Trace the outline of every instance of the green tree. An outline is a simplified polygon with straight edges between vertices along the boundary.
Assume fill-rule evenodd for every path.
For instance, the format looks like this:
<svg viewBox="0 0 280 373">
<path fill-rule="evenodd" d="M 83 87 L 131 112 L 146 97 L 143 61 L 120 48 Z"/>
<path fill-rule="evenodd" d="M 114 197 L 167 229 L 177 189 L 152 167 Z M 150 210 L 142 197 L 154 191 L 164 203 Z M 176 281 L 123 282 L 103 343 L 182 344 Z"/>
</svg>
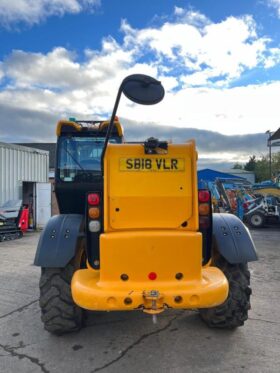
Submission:
<svg viewBox="0 0 280 373">
<path fill-rule="evenodd" d="M 232 169 L 243 169 L 243 165 L 238 162 L 237 162 L 233 165 Z"/>
<path fill-rule="evenodd" d="M 244 166 L 244 170 L 249 171 L 255 171 L 257 160 L 256 161 L 256 156 L 254 155 L 252 156 L 250 156 L 249 160 Z"/>
<path fill-rule="evenodd" d="M 256 182 L 259 182 L 270 179 L 270 162 L 269 157 L 268 155 L 264 156 L 264 155 L 260 157 L 257 159 L 255 155 L 251 156 L 250 155 L 249 161 L 245 164 L 244 169 L 245 170 L 254 172 L 256 177 Z M 272 154 L 271 162 L 272 176 L 276 176 L 280 174 L 280 152 L 279 152 Z"/>
<path fill-rule="evenodd" d="M 278 152 L 273 154 L 272 155 L 272 173 L 275 177 L 276 176 L 280 175 L 280 152 Z"/>
<path fill-rule="evenodd" d="M 260 159 L 256 160 L 255 168 L 254 170 L 256 177 L 256 182 L 260 182 L 265 180 L 269 180 L 270 179 L 270 175 L 269 162 L 268 157 L 264 156 L 263 155 Z"/>
</svg>

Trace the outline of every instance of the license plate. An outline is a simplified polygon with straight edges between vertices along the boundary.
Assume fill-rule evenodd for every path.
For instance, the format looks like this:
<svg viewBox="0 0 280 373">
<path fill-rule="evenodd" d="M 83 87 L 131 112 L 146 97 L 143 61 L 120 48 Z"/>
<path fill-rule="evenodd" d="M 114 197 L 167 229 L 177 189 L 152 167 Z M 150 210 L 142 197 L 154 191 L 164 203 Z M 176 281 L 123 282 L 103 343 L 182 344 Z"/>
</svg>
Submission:
<svg viewBox="0 0 280 373">
<path fill-rule="evenodd" d="M 168 172 L 181 172 L 185 170 L 185 159 L 181 158 L 167 158 L 160 157 L 156 158 L 121 158 L 120 160 L 119 167 L 120 171 L 141 171 L 141 172 L 145 171 Z"/>
</svg>

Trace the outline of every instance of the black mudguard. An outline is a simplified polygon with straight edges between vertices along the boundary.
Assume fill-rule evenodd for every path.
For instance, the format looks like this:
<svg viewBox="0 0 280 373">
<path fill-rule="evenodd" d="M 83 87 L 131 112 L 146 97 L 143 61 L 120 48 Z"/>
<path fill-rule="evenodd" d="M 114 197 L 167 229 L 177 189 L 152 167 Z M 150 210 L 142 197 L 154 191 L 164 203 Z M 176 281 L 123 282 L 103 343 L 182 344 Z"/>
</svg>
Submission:
<svg viewBox="0 0 280 373">
<path fill-rule="evenodd" d="M 49 220 L 40 237 L 34 262 L 35 266 L 59 268 L 65 267 L 70 260 L 74 257 L 80 241 L 84 235 L 84 216 L 77 214 L 63 214 L 54 216 Z"/>
<path fill-rule="evenodd" d="M 215 247 L 222 256 L 230 263 L 246 263 L 251 261 L 255 261 L 258 259 L 255 247 L 249 231 L 240 219 L 234 215 L 225 213 L 213 213 L 213 235 Z"/>
</svg>

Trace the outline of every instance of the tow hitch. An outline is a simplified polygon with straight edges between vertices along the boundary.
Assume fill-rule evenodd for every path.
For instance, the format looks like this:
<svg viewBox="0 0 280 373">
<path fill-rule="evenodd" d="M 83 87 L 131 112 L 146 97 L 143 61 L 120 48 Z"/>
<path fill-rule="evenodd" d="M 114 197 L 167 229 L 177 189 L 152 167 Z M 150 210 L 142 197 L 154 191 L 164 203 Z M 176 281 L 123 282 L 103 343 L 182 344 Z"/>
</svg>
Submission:
<svg viewBox="0 0 280 373">
<path fill-rule="evenodd" d="M 163 296 L 163 295 L 159 293 L 160 292 L 156 290 L 152 290 L 150 291 L 144 291 L 143 294 L 144 301 L 143 312 L 147 313 L 152 315 L 152 319 L 154 324 L 158 323 L 157 322 L 157 314 L 158 314 L 164 311 Z"/>
</svg>

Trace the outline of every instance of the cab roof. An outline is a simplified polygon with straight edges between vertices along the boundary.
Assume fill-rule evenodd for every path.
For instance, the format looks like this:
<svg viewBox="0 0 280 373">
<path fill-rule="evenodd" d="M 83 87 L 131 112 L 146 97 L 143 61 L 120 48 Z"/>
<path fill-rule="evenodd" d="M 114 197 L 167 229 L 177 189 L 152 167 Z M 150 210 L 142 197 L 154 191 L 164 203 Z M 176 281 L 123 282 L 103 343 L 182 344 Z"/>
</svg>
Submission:
<svg viewBox="0 0 280 373">
<path fill-rule="evenodd" d="M 107 132 L 107 128 L 109 124 L 109 120 L 105 121 L 93 121 L 75 120 L 70 118 L 69 120 L 60 120 L 57 124 L 56 130 L 56 134 L 58 137 L 64 134 L 74 133 L 78 133 L 86 136 L 90 134 L 97 136 L 105 136 Z M 123 137 L 123 130 L 122 126 L 117 118 L 115 118 L 113 130 L 111 136 L 116 136 Z"/>
</svg>

